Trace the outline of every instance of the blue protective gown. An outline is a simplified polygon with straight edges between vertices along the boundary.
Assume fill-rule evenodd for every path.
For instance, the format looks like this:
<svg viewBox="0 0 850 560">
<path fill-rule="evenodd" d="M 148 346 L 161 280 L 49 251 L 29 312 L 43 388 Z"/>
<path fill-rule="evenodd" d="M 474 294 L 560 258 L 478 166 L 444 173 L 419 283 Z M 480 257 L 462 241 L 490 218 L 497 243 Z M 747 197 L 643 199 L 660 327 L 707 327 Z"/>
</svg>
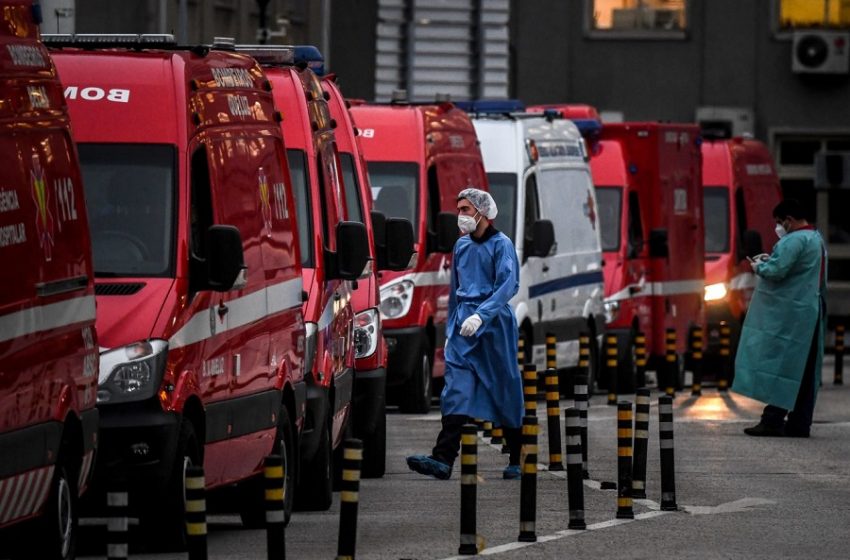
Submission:
<svg viewBox="0 0 850 560">
<path fill-rule="evenodd" d="M 826 267 L 821 273 L 821 262 L 825 255 L 823 241 L 819 233 L 813 230 L 797 230 L 782 237 L 775 245 L 769 259 L 755 268 L 758 281 L 744 321 L 735 363 L 735 376 L 732 390 L 765 403 L 789 410 L 794 410 L 813 336 L 817 336 L 817 353 L 813 380 L 815 395 L 819 385 L 823 352 L 824 315 L 822 299 L 825 294 Z"/>
<path fill-rule="evenodd" d="M 490 226 L 479 241 L 472 239 L 470 235 L 463 236 L 456 242 L 453 255 L 447 326 L 445 385 L 441 397 L 442 415 L 464 415 L 479 419 L 492 421 L 504 427 L 520 428 L 523 411 L 523 392 L 521 375 L 516 363 L 518 330 L 515 317 L 509 301 L 517 293 L 519 284 L 519 266 L 514 247 L 509 238 Z M 467 337 L 460 335 L 460 329 L 464 320 L 476 313 L 482 318 L 482 325 L 474 335 Z"/>
</svg>

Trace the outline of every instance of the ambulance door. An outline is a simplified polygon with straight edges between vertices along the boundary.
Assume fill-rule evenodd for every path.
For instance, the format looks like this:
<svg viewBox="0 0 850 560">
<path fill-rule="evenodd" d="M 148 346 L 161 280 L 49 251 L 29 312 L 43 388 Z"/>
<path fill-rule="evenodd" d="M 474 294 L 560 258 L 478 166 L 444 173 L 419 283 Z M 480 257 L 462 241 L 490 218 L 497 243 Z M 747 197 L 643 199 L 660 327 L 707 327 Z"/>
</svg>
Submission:
<svg viewBox="0 0 850 560">
<path fill-rule="evenodd" d="M 523 250 L 521 266 L 526 269 L 529 279 L 528 306 L 528 316 L 533 324 L 537 325 L 543 322 L 545 303 L 550 294 L 546 293 L 546 283 L 550 277 L 550 269 L 547 263 L 548 258 L 543 258 L 530 256 L 529 248 L 533 242 L 533 226 L 535 222 L 541 219 L 540 203 L 536 172 L 532 170 L 526 174 L 523 187 L 525 203 L 523 210 L 523 229 L 521 233 L 523 237 Z M 556 243 L 558 241 L 556 232 Z"/>
</svg>

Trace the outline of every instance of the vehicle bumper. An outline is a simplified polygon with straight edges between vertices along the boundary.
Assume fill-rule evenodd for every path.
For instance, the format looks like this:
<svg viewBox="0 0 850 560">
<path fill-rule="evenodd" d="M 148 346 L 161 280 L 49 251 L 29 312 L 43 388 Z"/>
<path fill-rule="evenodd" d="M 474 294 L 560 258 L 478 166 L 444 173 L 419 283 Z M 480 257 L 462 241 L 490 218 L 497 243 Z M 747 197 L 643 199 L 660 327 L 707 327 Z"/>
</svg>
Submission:
<svg viewBox="0 0 850 560">
<path fill-rule="evenodd" d="M 355 436 L 362 439 L 374 433 L 386 405 L 386 385 L 387 373 L 384 367 L 371 370 L 361 371 L 355 371 L 354 397 L 353 407 L 354 411 L 353 426 Z"/>
<path fill-rule="evenodd" d="M 182 415 L 162 410 L 156 399 L 142 402 L 99 407 L 99 426 L 98 449 L 92 487 L 87 494 L 85 510 L 100 510 L 105 503 L 104 496 L 109 487 L 118 482 L 127 482 L 133 487 L 149 495 L 156 495 L 166 486 L 172 471 L 179 437 Z"/>
<path fill-rule="evenodd" d="M 726 322 L 731 330 L 731 334 L 732 348 L 736 347 L 736 343 L 740 335 L 741 326 L 737 318 L 734 317 L 728 305 L 722 304 L 718 305 L 710 305 L 706 306 L 706 319 L 707 331 L 704 335 L 706 344 L 706 352 L 710 354 L 719 354 L 720 344 L 720 330 L 721 322 Z"/>
<path fill-rule="evenodd" d="M 423 341 L 427 339 L 426 329 L 422 327 L 409 327 L 409 328 L 385 330 L 384 335 L 387 342 L 388 356 L 388 361 L 386 377 L 386 386 L 392 387 L 404 384 L 413 374 L 420 369 L 420 358 Z"/>
</svg>

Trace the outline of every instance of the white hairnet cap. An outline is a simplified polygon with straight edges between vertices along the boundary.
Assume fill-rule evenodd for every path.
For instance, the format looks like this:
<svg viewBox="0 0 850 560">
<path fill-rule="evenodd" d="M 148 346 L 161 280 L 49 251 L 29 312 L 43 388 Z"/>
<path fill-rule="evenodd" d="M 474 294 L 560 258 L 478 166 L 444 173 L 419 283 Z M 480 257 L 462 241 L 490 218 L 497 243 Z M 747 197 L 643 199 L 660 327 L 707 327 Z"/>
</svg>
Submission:
<svg viewBox="0 0 850 560">
<path fill-rule="evenodd" d="M 478 211 L 481 214 L 488 219 L 492 220 L 496 218 L 498 211 L 495 201 L 488 192 L 475 188 L 468 188 L 461 191 L 458 195 L 458 200 L 465 199 L 469 201 Z"/>
</svg>

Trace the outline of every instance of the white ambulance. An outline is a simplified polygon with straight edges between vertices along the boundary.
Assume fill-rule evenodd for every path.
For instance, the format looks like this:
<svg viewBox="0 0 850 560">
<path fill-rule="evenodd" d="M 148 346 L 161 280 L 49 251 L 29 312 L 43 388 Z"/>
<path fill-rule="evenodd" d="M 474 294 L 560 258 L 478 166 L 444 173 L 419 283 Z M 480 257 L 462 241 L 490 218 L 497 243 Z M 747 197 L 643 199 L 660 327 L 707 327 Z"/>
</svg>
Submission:
<svg viewBox="0 0 850 560">
<path fill-rule="evenodd" d="M 524 112 L 519 102 L 477 101 L 459 104 L 470 113 L 480 142 L 491 193 L 499 207 L 495 227 L 510 237 L 514 243 L 521 266 L 519 291 L 512 302 L 528 358 L 541 371 L 546 365 L 546 336 L 553 333 L 557 338 L 557 368 L 563 371 L 578 364 L 578 334 L 586 331 L 591 337 L 591 376 L 595 378 L 599 362 L 599 347 L 605 324 L 603 301 L 604 293 L 598 214 L 588 155 L 584 142 L 574 123 L 554 115 Z"/>
</svg>

